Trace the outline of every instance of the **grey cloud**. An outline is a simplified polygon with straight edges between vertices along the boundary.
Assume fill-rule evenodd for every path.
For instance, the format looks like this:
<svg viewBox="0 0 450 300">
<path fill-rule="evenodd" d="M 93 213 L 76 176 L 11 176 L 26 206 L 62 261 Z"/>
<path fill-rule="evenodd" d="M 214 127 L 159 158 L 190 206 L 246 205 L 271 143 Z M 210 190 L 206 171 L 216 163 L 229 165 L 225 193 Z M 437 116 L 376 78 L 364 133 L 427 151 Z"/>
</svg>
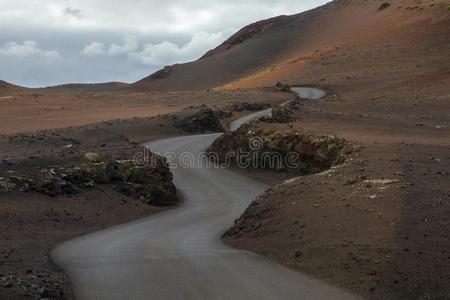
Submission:
<svg viewBox="0 0 450 300">
<path fill-rule="evenodd" d="M 110 46 L 108 51 L 108 55 L 115 55 L 126 54 L 130 52 L 135 51 L 138 47 L 137 37 L 130 35 L 123 37 L 123 43 L 119 45 L 114 43 Z"/>
<path fill-rule="evenodd" d="M 97 42 L 93 42 L 88 45 L 86 45 L 82 51 L 82 54 L 85 55 L 89 56 L 106 54 L 105 44 Z"/>
<path fill-rule="evenodd" d="M 165 65 L 190 61 L 196 59 L 219 44 L 241 27 L 258 20 L 281 14 L 293 14 L 328 2 L 328 0 L 249 0 L 245 1 L 237 0 L 173 0 L 169 1 L 155 0 L 45 0 L 18 0 L 10 1 L 1 0 L 0 18 L 0 36 L 0 79 L 27 86 L 42 86 L 74 82 L 93 82 L 116 81 L 132 82 L 144 77 Z"/>
<path fill-rule="evenodd" d="M 85 17 L 81 10 L 80 9 L 76 9 L 69 6 L 69 7 L 64 8 L 63 11 L 64 14 L 72 16 L 79 19 L 83 19 Z"/>
</svg>

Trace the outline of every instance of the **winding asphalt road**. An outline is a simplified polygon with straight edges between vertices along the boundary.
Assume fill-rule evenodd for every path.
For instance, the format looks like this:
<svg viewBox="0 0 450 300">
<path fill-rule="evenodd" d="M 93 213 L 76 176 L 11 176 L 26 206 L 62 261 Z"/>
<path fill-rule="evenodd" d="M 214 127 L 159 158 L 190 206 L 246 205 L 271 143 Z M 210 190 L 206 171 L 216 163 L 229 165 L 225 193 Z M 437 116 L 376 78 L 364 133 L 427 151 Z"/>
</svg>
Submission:
<svg viewBox="0 0 450 300">
<path fill-rule="evenodd" d="M 310 99 L 317 100 L 325 96 L 326 94 L 326 92 L 320 89 L 308 87 L 292 87 L 291 90 L 299 95 L 300 98 L 306 99 Z"/>
<path fill-rule="evenodd" d="M 109 300 L 140 299 L 321 299 L 353 299 L 352 295 L 272 262 L 265 258 L 255 254 L 226 247 L 221 241 L 220 237 L 256 196 L 265 190 L 267 186 L 224 169 L 197 167 L 190 168 L 173 167 L 174 181 L 184 201 L 181 207 L 137 221 L 98 232 L 64 243 L 53 251 L 52 258 L 59 265 L 63 267 L 73 280 L 75 294 L 78 299 L 105 299 Z M 161 153 L 174 152 L 178 158 L 184 153 L 191 153 L 195 157 L 208 148 L 220 134 L 180 137 L 156 141 L 146 144 L 152 151 Z M 261 112 L 232 123 L 232 128 L 236 128 L 255 117 L 261 117 Z M 269 109 L 262 114 L 270 114 Z"/>
</svg>

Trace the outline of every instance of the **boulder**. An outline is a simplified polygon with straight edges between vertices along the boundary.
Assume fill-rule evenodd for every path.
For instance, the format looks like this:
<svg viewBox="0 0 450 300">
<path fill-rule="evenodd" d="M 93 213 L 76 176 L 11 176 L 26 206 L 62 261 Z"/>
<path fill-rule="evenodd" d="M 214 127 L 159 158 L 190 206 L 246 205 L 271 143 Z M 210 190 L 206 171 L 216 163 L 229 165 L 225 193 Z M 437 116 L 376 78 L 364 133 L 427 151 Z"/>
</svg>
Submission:
<svg viewBox="0 0 450 300">
<path fill-rule="evenodd" d="M 275 85 L 275 89 L 282 92 L 291 92 L 291 87 L 287 84 L 283 84 L 280 82 L 279 82 Z"/>
<path fill-rule="evenodd" d="M 24 192 L 33 191 L 54 197 L 58 195 L 79 193 L 83 189 L 91 188 L 98 184 L 112 183 L 118 191 L 126 195 L 143 201 L 149 204 L 157 206 L 165 206 L 172 205 L 178 202 L 176 194 L 176 189 L 172 181 L 172 175 L 165 159 L 159 156 L 152 154 L 152 164 L 140 166 L 131 160 L 119 160 L 109 159 L 105 161 L 87 163 L 76 166 L 65 166 L 43 169 L 41 178 L 34 180 L 21 177 L 0 178 L 0 193 L 5 193 L 13 191 L 20 191 Z"/>
<path fill-rule="evenodd" d="M 223 132 L 224 130 L 223 126 L 222 126 L 218 117 L 213 110 L 205 107 L 202 108 L 185 111 L 180 114 L 175 121 L 175 127 L 183 131 L 190 133 L 208 133 Z"/>
<path fill-rule="evenodd" d="M 315 136 L 306 132 L 264 130 L 247 125 L 236 131 L 226 133 L 214 141 L 209 150 L 212 158 L 218 159 L 220 163 L 224 163 L 229 162 L 231 157 L 231 163 L 239 167 L 261 168 L 288 172 L 301 175 L 321 172 L 333 166 L 344 162 L 348 155 L 355 151 L 355 147 L 344 140 L 331 136 Z"/>
</svg>

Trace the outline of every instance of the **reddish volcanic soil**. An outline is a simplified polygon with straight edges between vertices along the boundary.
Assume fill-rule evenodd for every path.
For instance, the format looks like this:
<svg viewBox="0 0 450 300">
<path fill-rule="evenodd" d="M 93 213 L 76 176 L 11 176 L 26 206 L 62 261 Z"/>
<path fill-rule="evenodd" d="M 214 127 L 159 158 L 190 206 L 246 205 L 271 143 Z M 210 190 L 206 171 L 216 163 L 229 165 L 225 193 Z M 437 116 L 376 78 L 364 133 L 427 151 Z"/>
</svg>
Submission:
<svg viewBox="0 0 450 300">
<path fill-rule="evenodd" d="M 57 300 L 61 292 L 65 299 L 72 299 L 70 281 L 55 268 L 49 258 L 49 251 L 57 245 L 74 237 L 156 213 L 166 208 L 150 206 L 141 201 L 122 194 L 111 184 L 98 185 L 74 195 L 61 195 L 53 197 L 32 192 L 22 193 L 17 192 L 3 193 L 3 177 L 17 176 L 22 177 L 43 176 L 40 170 L 61 166 L 76 166 L 83 162 L 85 153 L 92 152 L 120 159 L 132 159 L 143 150 L 137 144 L 157 139 L 185 134 L 174 127 L 172 115 L 151 116 L 156 113 L 182 110 L 189 103 L 198 105 L 204 103 L 221 106 L 234 102 L 271 102 L 275 105 L 285 101 L 293 95 L 271 91 L 232 92 L 208 92 L 149 94 L 134 97 L 79 95 L 72 96 L 56 95 L 27 96 L 17 95 L 10 100 L 12 105 L 1 107 L 0 114 L 4 116 L 1 129 L 3 133 L 14 132 L 8 135 L 0 135 L 0 299 L 39 299 L 47 297 Z M 92 123 L 95 119 L 103 122 L 80 126 L 74 124 Z M 64 126 L 63 128 L 40 130 L 46 127 Z M 132 119 L 114 120 L 119 117 L 133 116 Z M 25 130 L 35 130 L 29 133 L 16 133 Z M 63 105 L 66 109 L 54 109 Z M 92 107 L 91 112 L 84 105 Z"/>
<path fill-rule="evenodd" d="M 287 100 L 290 96 L 263 89 L 248 91 L 213 91 L 171 92 L 159 93 L 153 92 L 131 93 L 120 92 L 116 93 L 91 93 L 75 91 L 68 87 L 59 87 L 50 93 L 46 90 L 40 93 L 34 90 L 28 90 L 16 93 L 0 93 L 0 134 L 8 134 L 61 127 L 76 126 L 117 119 L 126 119 L 136 117 L 147 117 L 179 111 L 189 106 L 196 106 L 206 104 L 212 106 L 220 106 L 232 102 L 262 102 L 275 103 L 279 101 Z"/>
<path fill-rule="evenodd" d="M 318 175 L 305 176 L 289 180 L 273 188 L 256 201 L 234 226 L 232 232 L 224 239 L 229 245 L 263 254 L 288 266 L 351 290 L 370 299 L 444 299 L 450 294 L 450 279 L 446 271 L 450 268 L 450 237 L 446 232 L 450 225 L 450 115 L 449 84 L 446 80 L 425 86 L 415 84 L 392 86 L 380 84 L 377 88 L 358 88 L 354 86 L 328 87 L 330 95 L 323 100 L 315 101 L 306 100 L 296 115 L 297 120 L 289 124 L 257 124 L 263 128 L 308 131 L 317 134 L 333 134 L 347 139 L 363 147 L 362 151 L 343 165 Z"/>
<path fill-rule="evenodd" d="M 266 102 L 276 105 L 292 98 L 290 93 L 276 92 L 272 87 L 277 83 L 320 87 L 328 92 L 327 97 L 317 101 L 305 100 L 290 124 L 256 123 L 263 128 L 311 131 L 316 134 L 332 134 L 360 145 L 363 149 L 343 165 L 323 173 L 281 181 L 286 174 L 250 173 L 257 178 L 280 183 L 259 198 L 236 223 L 225 239 L 229 245 L 262 254 L 283 264 L 335 284 L 371 299 L 448 299 L 450 294 L 450 217 L 450 28 L 449 2 L 434 0 L 391 0 L 389 8 L 379 9 L 384 0 L 336 0 L 314 10 L 293 16 L 282 16 L 249 25 L 197 61 L 168 67 L 134 84 L 68 85 L 43 89 L 27 89 L 0 82 L 0 155 L 2 171 L 33 170 L 39 165 L 51 164 L 78 156 L 86 151 L 124 152 L 129 154 L 137 146 L 132 143 L 181 134 L 167 118 L 147 118 L 159 114 L 179 111 L 186 107 L 199 105 L 222 106 L 231 102 Z M 10 271 L 23 277 L 29 276 L 28 268 L 37 273 L 53 272 L 51 278 L 57 281 L 58 273 L 48 264 L 47 251 L 58 242 L 76 235 L 155 212 L 153 208 L 145 207 L 118 196 L 106 186 L 94 195 L 85 193 L 76 198 L 60 197 L 54 199 L 30 194 L 25 200 L 19 195 L 3 196 L 0 202 L 2 217 L 0 276 Z M 52 130 L 43 132 L 53 142 L 38 141 L 35 134 L 18 133 L 59 127 L 60 140 L 54 142 Z M 81 146 L 73 150 L 64 149 L 65 138 L 79 140 Z M 85 219 L 76 219 L 81 214 Z"/>
</svg>

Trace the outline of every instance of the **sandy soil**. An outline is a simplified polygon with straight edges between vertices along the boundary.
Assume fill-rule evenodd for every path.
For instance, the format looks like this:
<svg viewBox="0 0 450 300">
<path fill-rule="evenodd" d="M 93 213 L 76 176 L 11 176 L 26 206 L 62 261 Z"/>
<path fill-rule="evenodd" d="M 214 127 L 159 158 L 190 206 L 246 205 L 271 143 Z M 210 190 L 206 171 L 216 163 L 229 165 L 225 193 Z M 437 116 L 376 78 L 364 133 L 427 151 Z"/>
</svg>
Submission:
<svg viewBox="0 0 450 300">
<path fill-rule="evenodd" d="M 240 102 L 257 102 L 261 101 L 276 102 L 284 96 L 269 90 L 263 89 L 247 91 L 209 91 L 187 92 L 152 93 L 147 92 L 139 93 L 130 92 L 116 93 L 74 93 L 70 87 L 60 88 L 55 91 L 51 89 L 38 92 L 30 91 L 23 93 L 7 93 L 0 97 L 0 134 L 7 134 L 71 126 L 77 126 L 110 120 L 138 117 L 147 117 L 179 111 L 186 107 L 206 104 L 212 106 L 218 106 L 235 101 Z"/>
</svg>

